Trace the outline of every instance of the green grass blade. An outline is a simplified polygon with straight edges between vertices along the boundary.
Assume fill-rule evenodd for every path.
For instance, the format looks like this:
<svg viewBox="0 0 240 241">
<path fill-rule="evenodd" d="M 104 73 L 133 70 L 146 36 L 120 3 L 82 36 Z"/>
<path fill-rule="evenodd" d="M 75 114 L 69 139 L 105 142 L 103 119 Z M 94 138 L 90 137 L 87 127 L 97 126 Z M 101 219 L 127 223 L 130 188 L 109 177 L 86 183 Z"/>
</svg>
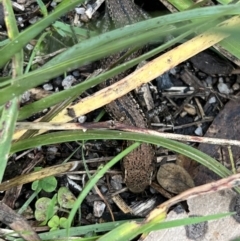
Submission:
<svg viewBox="0 0 240 241">
<path fill-rule="evenodd" d="M 206 221 L 215 220 L 226 217 L 232 214 L 233 213 L 226 213 L 222 214 L 218 214 L 210 215 L 203 217 L 194 217 L 177 220 L 169 221 L 164 222 L 162 218 L 162 222 L 158 223 L 154 221 L 148 223 L 144 223 L 132 222 L 125 223 L 99 238 L 98 240 L 101 241 L 106 241 L 110 240 L 121 241 L 131 240 L 135 237 L 142 233 L 147 232 L 154 230 L 164 229 L 169 228 L 173 228 L 178 226 L 189 225 L 197 223 Z"/>
<path fill-rule="evenodd" d="M 3 47 L 0 50 L 0 67 L 3 67 L 6 62 L 16 53 L 22 49 L 29 41 L 35 37 L 42 31 L 47 27 L 52 24 L 55 20 L 70 10 L 78 4 L 79 4 L 85 1 L 83 0 L 78 0 L 74 1 L 68 1 L 66 2 L 68 3 L 61 7 L 56 8 L 53 12 L 46 17 L 36 23 L 22 32 Z"/>
<path fill-rule="evenodd" d="M 72 35 L 73 30 L 76 34 L 76 35 L 80 36 L 81 40 L 88 39 L 90 37 L 96 36 L 97 34 L 96 32 L 81 28 L 77 27 L 74 27 L 59 21 L 56 21 L 52 26 L 58 31 L 62 31 L 60 32 L 64 34 L 62 36 L 66 37 L 67 36 Z"/>
<path fill-rule="evenodd" d="M 90 225 L 83 226 L 73 227 L 69 229 L 69 235 L 72 236 L 79 236 L 88 234 L 89 232 L 93 232 L 97 233 L 106 232 L 111 230 L 127 222 L 128 221 L 116 221 L 114 222 L 101 223 L 99 225 L 98 223 Z M 55 238 L 59 238 L 60 239 L 66 237 L 66 230 L 64 229 L 60 229 L 62 230 L 57 230 L 49 232 L 47 232 L 39 234 L 40 238 L 43 240 L 58 240 Z M 23 241 L 23 239 L 19 238 L 15 240 L 18 241 Z M 139 221 L 142 219 L 138 219 Z"/>
<path fill-rule="evenodd" d="M 56 132 L 35 137 L 20 141 L 12 145 L 11 153 L 14 153 L 23 150 L 39 146 L 40 145 L 47 145 L 55 143 L 60 143 L 72 141 L 83 140 L 111 139 L 118 140 L 133 140 L 137 141 L 150 143 L 156 145 L 160 145 L 168 149 L 173 151 L 184 155 L 196 161 L 205 166 L 217 174 L 222 177 L 227 177 L 233 173 L 230 171 L 220 163 L 206 154 L 192 147 L 182 143 L 164 138 L 152 135 L 143 134 L 135 133 L 127 133 L 119 131 L 107 130 L 89 130 L 85 133 L 81 131 L 74 131 Z"/>
<path fill-rule="evenodd" d="M 17 118 L 19 110 L 19 97 L 15 97 L 6 103 L 5 103 L 2 110 L 0 122 L 0 131 L 1 135 L 0 144 L 0 152 L 1 156 L 0 167 L 0 183 L 2 181 L 6 166 L 7 166 L 8 156 L 11 147 L 12 137 L 15 129 L 15 125 Z M 8 32 L 9 39 L 12 39 L 18 36 L 18 30 L 17 25 L 12 7 L 11 0 L 4 0 L 3 5 L 5 10 L 8 14 L 5 16 L 5 20 Z M 13 57 L 12 65 L 14 77 L 22 75 L 23 65 L 23 54 L 21 50 Z M 14 84 L 15 78 L 12 79 L 12 84 Z"/>
<path fill-rule="evenodd" d="M 187 9 L 192 7 L 194 5 L 194 1 L 190 0 L 169 0 L 169 4 L 170 3 L 176 8 L 180 11 L 183 11 Z"/>
<path fill-rule="evenodd" d="M 226 50 L 231 54 L 237 58 L 239 61 L 240 59 L 240 46 L 239 35 L 238 38 L 234 36 L 229 36 L 226 40 L 222 40 L 219 44 L 222 48 Z"/>
<path fill-rule="evenodd" d="M 214 220 L 220 219 L 226 217 L 233 215 L 233 213 L 232 212 L 228 212 L 230 213 L 215 214 L 204 216 L 199 216 L 186 218 L 178 220 L 165 221 L 155 225 L 148 230 L 146 231 L 148 232 L 152 231 L 161 230 L 169 228 L 173 228 L 181 226 L 189 225 L 202 222 Z"/>
<path fill-rule="evenodd" d="M 42 1 L 43 0 L 36 0 L 44 17 L 45 17 L 49 14 L 48 13 L 47 9 L 45 5 Z"/>
<path fill-rule="evenodd" d="M 231 36 L 226 39 L 222 40 L 219 44 L 221 47 L 234 56 L 238 59 L 240 59 L 240 43 L 239 38 L 234 37 L 236 36 Z M 169 0 L 169 2 L 181 12 L 194 6 L 195 5 L 194 1 L 190 0 Z M 231 0 L 218 0 L 219 3 L 223 4 L 223 6 L 226 6 L 230 4 L 228 3 L 234 2 Z M 239 0 L 237 3 L 233 4 L 231 4 L 231 6 L 235 6 L 236 10 L 240 8 Z M 202 9 L 206 9 L 206 7 L 202 8 Z M 201 8 L 198 8 L 199 11 Z M 214 7 L 211 8 L 215 8 L 215 5 Z"/>
<path fill-rule="evenodd" d="M 52 106 L 62 101 L 63 101 L 71 95 L 79 95 L 88 89 L 98 84 L 104 80 L 108 79 L 136 65 L 142 61 L 146 59 L 150 58 L 184 39 L 186 37 L 190 35 L 195 30 L 191 30 L 187 31 L 183 34 L 182 34 L 168 42 L 153 50 L 152 51 L 140 56 L 137 58 L 129 61 L 110 70 L 97 76 L 85 81 L 84 82 L 74 86 L 70 89 L 55 93 L 45 98 L 25 106 L 21 108 L 19 113 L 18 120 L 23 120 L 40 111 L 44 109 Z"/>
<path fill-rule="evenodd" d="M 197 10 L 192 10 L 176 14 L 176 16 L 166 16 L 152 19 L 132 25 L 120 30 L 115 30 L 110 33 L 105 33 L 98 37 L 95 37 L 76 45 L 69 50 L 55 58 L 51 63 L 57 63 L 56 65 L 50 66 L 46 65 L 44 67 L 30 73 L 26 74 L 21 77 L 17 78 L 15 83 L 11 86 L 4 88 L 0 90 L 0 105 L 4 103 L 10 99 L 13 93 L 17 96 L 21 94 L 28 89 L 43 83 L 49 79 L 57 76 L 67 70 L 70 70 L 105 56 L 109 53 L 116 52 L 132 44 L 136 44 L 136 39 L 135 34 L 138 34 L 138 41 L 141 39 L 146 42 L 150 39 L 154 39 L 158 36 L 163 36 L 175 30 L 168 30 L 166 28 L 162 29 L 162 26 L 166 26 L 166 20 L 168 24 L 186 20 L 190 18 L 198 19 L 203 17 L 202 21 L 206 21 L 210 16 L 214 17 L 219 16 L 220 13 L 225 14 L 235 14 L 240 12 L 240 10 L 229 6 L 225 6 L 220 8 L 218 7 L 214 10 L 211 8 Z M 128 35 L 128 41 L 122 41 L 123 37 L 125 40 Z M 140 31 L 143 34 L 139 34 Z M 62 60 L 66 60 L 63 63 Z"/>
</svg>

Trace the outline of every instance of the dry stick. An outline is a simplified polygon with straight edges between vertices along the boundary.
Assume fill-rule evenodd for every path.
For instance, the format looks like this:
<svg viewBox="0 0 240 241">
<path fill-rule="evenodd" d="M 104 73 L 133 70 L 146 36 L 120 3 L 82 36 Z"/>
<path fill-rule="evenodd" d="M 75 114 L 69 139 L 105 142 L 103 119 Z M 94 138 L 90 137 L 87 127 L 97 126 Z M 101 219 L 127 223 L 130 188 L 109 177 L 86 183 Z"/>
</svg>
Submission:
<svg viewBox="0 0 240 241">
<path fill-rule="evenodd" d="M 236 174 L 230 176 L 226 178 L 221 179 L 217 181 L 213 182 L 207 184 L 192 188 L 188 190 L 183 192 L 160 205 L 151 212 L 151 213 L 140 223 L 144 225 L 145 223 L 149 222 L 159 216 L 163 213 L 166 213 L 169 208 L 174 205 L 178 203 L 197 196 L 209 194 L 215 192 L 226 189 L 229 189 L 239 185 L 240 181 L 240 174 Z"/>
<path fill-rule="evenodd" d="M 44 168 L 38 171 L 26 174 L 21 175 L 6 181 L 0 184 L 0 191 L 4 191 L 14 187 L 28 183 L 45 178 L 46 177 L 58 175 L 67 174 L 76 174 L 80 175 L 86 173 L 86 171 L 72 171 L 74 170 L 81 165 L 82 165 L 82 161 L 71 161 L 73 162 L 69 162 L 49 167 Z M 110 173 L 115 174 L 119 172 L 114 171 L 109 171 L 106 173 Z M 90 170 L 89 173 L 96 173 L 96 170 Z"/>
<path fill-rule="evenodd" d="M 170 207 L 180 202 L 188 199 L 193 198 L 197 196 L 204 195 L 220 191 L 221 190 L 235 188 L 233 187 L 239 186 L 240 180 L 240 174 L 238 173 L 239 174 L 232 175 L 228 177 L 220 179 L 220 180 L 206 184 L 196 187 L 190 189 L 174 197 L 159 206 L 165 206 Z"/>
<path fill-rule="evenodd" d="M 17 128 L 39 129 L 46 130 L 82 130 L 84 131 L 92 129 L 112 129 L 143 134 L 152 134 L 152 135 L 186 142 L 192 142 L 205 143 L 219 145 L 227 145 L 240 146 L 240 141 L 236 140 L 213 138 L 195 136 L 166 133 L 158 132 L 153 130 L 135 127 L 126 125 L 119 122 L 111 121 L 105 121 L 107 122 L 89 123 L 82 124 L 76 123 L 47 123 L 43 122 L 39 123 L 32 123 L 26 122 L 17 123 Z"/>
<path fill-rule="evenodd" d="M 37 241 L 41 239 L 39 237 L 32 228 L 22 216 L 14 212 L 12 209 L 2 202 L 0 202 L 0 221 L 11 228 L 21 236 L 24 240 L 31 241 Z"/>
<path fill-rule="evenodd" d="M 80 163 L 81 162 L 75 161 L 71 162 L 70 162 L 45 168 L 35 172 L 21 175 L 4 182 L 0 184 L 0 191 L 4 191 L 15 186 L 21 185 L 32 182 L 36 180 L 39 180 L 45 177 L 53 176 L 59 174 L 71 171 L 76 169 Z"/>
</svg>

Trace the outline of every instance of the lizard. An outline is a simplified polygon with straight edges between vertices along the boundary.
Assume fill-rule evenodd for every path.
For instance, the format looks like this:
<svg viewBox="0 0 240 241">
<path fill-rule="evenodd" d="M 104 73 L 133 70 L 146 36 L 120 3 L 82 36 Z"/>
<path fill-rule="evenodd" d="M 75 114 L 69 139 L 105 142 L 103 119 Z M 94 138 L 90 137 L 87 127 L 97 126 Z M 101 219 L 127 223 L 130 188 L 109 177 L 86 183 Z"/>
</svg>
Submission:
<svg viewBox="0 0 240 241">
<path fill-rule="evenodd" d="M 153 146 L 143 143 L 129 154 L 122 160 L 122 165 L 125 172 L 124 175 L 124 181 L 129 190 L 134 193 L 142 193 L 151 182 L 154 167 L 153 162 L 155 154 Z M 118 28 L 141 21 L 150 17 L 140 8 L 134 4 L 132 0 L 105 0 L 106 8 L 105 13 L 106 23 L 104 31 L 108 31 L 112 28 Z M 128 94 L 108 104 L 105 108 L 106 110 L 114 119 L 123 121 L 123 123 L 143 128 L 148 128 L 148 124 L 141 110 L 138 106 L 132 94 L 128 92 Z M 125 54 L 128 50 L 124 50 L 116 54 L 109 56 L 101 61 L 101 68 L 105 70 Z M 100 84 L 100 88 L 104 88 L 121 79 L 130 73 L 132 70 L 128 70 Z M 144 51 L 140 49 L 128 56 L 127 61 L 138 56 Z M 133 144 L 129 140 L 128 145 Z"/>
</svg>

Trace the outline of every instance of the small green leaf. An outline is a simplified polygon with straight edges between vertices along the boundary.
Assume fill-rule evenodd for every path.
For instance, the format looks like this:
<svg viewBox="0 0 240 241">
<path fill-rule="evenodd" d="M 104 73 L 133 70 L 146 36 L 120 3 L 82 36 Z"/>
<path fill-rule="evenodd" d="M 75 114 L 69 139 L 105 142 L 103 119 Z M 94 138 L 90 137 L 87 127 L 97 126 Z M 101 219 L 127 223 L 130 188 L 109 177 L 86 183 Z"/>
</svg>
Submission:
<svg viewBox="0 0 240 241">
<path fill-rule="evenodd" d="M 35 202 L 35 207 L 36 209 L 34 214 L 36 219 L 36 220 L 40 221 L 44 221 L 46 218 L 46 214 L 47 208 L 51 201 L 51 199 L 49 198 L 44 197 L 39 199 L 38 199 L 36 203 Z"/>
<path fill-rule="evenodd" d="M 57 203 L 57 194 L 55 194 L 49 203 L 49 204 L 46 211 L 46 214 L 45 225 L 49 219 L 53 217 L 53 215 L 57 212 L 58 208 L 56 205 Z"/>
<path fill-rule="evenodd" d="M 54 227 L 50 229 L 50 232 L 55 231 L 60 229 L 58 227 Z"/>
<path fill-rule="evenodd" d="M 43 212 L 39 210 L 35 210 L 34 215 L 37 221 L 44 221 L 46 218 L 46 214 Z"/>
<path fill-rule="evenodd" d="M 58 202 L 60 206 L 64 208 L 71 209 L 73 206 L 76 200 L 76 198 L 70 191 L 70 190 L 65 187 L 61 187 L 58 191 Z"/>
<path fill-rule="evenodd" d="M 57 227 L 59 227 L 60 221 L 59 217 L 56 215 L 55 215 L 49 220 L 48 225 L 50 228 Z"/>
<path fill-rule="evenodd" d="M 35 191 L 38 189 L 39 185 L 39 180 L 37 180 L 33 182 L 31 186 L 32 190 Z"/>
<path fill-rule="evenodd" d="M 67 226 L 68 223 L 66 218 L 65 217 L 61 217 L 60 220 L 60 227 L 64 228 L 65 229 L 66 229 L 68 225 Z"/>
<path fill-rule="evenodd" d="M 45 225 L 50 218 L 57 212 L 58 208 L 56 205 L 57 200 L 56 195 L 51 199 L 46 197 L 43 197 L 37 200 L 36 204 L 35 202 L 35 207 L 36 209 L 34 214 L 37 221 L 43 221 L 42 225 Z"/>
<path fill-rule="evenodd" d="M 49 176 L 51 177 L 47 177 L 41 180 L 40 183 L 41 181 L 41 186 L 44 191 L 49 192 L 49 193 L 54 191 L 56 189 L 57 185 L 57 181 L 55 177 L 53 176 Z"/>
</svg>

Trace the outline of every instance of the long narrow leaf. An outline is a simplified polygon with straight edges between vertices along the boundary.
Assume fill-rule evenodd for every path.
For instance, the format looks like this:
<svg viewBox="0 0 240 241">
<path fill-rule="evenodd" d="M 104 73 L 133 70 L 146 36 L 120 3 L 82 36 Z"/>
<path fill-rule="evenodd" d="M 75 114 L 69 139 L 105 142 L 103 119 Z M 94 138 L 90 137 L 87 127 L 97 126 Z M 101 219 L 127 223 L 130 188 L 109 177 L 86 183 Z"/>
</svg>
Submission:
<svg viewBox="0 0 240 241">
<path fill-rule="evenodd" d="M 2 67 L 13 55 L 19 51 L 31 40 L 47 27 L 52 24 L 55 20 L 70 10 L 76 5 L 84 2 L 84 0 L 78 0 L 74 1 L 67 1 L 67 5 L 66 3 L 63 7 L 60 7 L 56 8 L 53 12 L 46 17 L 41 20 L 33 25 L 22 32 L 16 37 L 13 39 L 2 48 L 0 50 L 0 67 Z"/>
<path fill-rule="evenodd" d="M 98 84 L 104 80 L 108 79 L 130 68 L 144 60 L 150 58 L 175 44 L 179 42 L 186 37 L 193 33 L 193 29 L 186 32 L 166 43 L 148 53 L 142 55 L 135 59 L 131 60 L 108 71 L 103 73 L 96 77 L 91 78 L 79 84 L 74 86 L 70 89 L 55 93 L 45 98 L 25 106 L 21 108 L 19 113 L 18 120 L 23 120 L 40 111 L 47 108 L 52 106 L 66 99 L 70 95 L 74 95 L 78 94 L 79 95 L 88 89 Z"/>
<path fill-rule="evenodd" d="M 12 86 L 0 90 L 0 105 L 4 103 L 10 99 L 13 93 L 17 96 L 21 94 L 28 89 L 43 83 L 49 79 L 57 76 L 67 70 L 73 69 L 89 62 L 106 56 L 109 51 L 116 52 L 136 42 L 135 34 L 139 34 L 139 31 L 142 31 L 142 35 L 138 35 L 138 41 L 142 38 L 143 43 L 149 41 L 149 37 L 154 40 L 158 36 L 163 36 L 163 34 L 160 30 L 159 25 L 161 27 L 165 25 L 187 20 L 190 18 L 199 19 L 200 17 L 205 19 L 211 16 L 213 18 L 219 16 L 219 14 L 223 14 L 234 15 L 240 12 L 240 10 L 229 6 L 226 6 L 214 9 L 210 8 L 202 10 L 192 10 L 187 12 L 175 14 L 177 16 L 166 16 L 152 19 L 129 26 L 126 27 L 121 30 L 115 30 L 110 33 L 102 34 L 101 36 L 92 38 L 87 41 L 83 41 L 81 45 L 74 46 L 71 50 L 57 58 L 54 60 L 59 64 L 49 67 L 46 66 L 16 79 L 16 83 Z M 117 46 L 114 40 L 128 36 L 129 36 L 128 41 L 121 41 Z M 106 45 L 107 41 L 109 48 L 97 48 L 101 43 Z M 65 62 L 61 63 L 61 59 L 65 59 Z M 148 31 L 148 34 L 145 32 Z M 110 50 L 111 43 L 112 45 Z"/>
<path fill-rule="evenodd" d="M 226 177 L 232 174 L 231 172 L 220 163 L 215 160 L 206 154 L 192 147 L 182 143 L 164 138 L 152 135 L 143 134 L 135 133 L 127 133 L 118 131 L 106 130 L 89 130 L 86 132 L 79 131 L 74 131 L 56 132 L 35 137 L 20 141 L 12 145 L 11 153 L 14 153 L 23 150 L 39 146 L 40 145 L 47 145 L 55 143 L 60 143 L 72 141 L 83 140 L 109 139 L 122 140 L 133 140 L 142 142 L 146 142 L 157 145 L 160 145 L 168 149 L 173 151 L 184 155 L 194 160 L 207 167 L 213 171 L 217 174 L 222 177 Z"/>
<path fill-rule="evenodd" d="M 3 107 L 2 114 L 0 122 L 0 130 L 1 134 L 0 145 L 0 153 L 1 157 L 0 166 L 0 182 L 2 181 L 6 166 L 7 166 L 8 157 L 9 151 L 11 147 L 12 137 L 15 129 L 15 125 L 17 118 L 19 110 L 19 97 L 15 97 L 8 101 Z M 5 10 L 8 14 L 6 15 L 5 20 L 8 32 L 9 39 L 12 39 L 19 35 L 17 25 L 10 0 L 4 0 L 3 3 Z M 21 76 L 23 71 L 23 53 L 21 49 L 20 51 L 16 53 L 14 57 L 12 62 L 13 74 L 12 84 L 14 84 L 16 76 Z"/>
</svg>

